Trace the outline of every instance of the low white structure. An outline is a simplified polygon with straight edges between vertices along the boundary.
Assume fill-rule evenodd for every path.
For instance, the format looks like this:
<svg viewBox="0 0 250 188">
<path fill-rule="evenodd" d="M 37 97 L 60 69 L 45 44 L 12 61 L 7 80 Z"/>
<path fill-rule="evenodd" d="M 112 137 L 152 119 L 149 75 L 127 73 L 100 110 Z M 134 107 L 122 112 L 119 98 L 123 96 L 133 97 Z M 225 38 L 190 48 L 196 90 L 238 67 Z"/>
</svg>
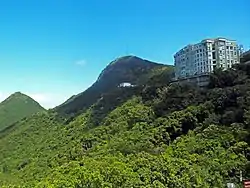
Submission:
<svg viewBox="0 0 250 188">
<path fill-rule="evenodd" d="M 118 85 L 120 86 L 117 87 L 134 87 L 135 85 L 130 84 L 132 83 L 125 82 Z"/>
</svg>

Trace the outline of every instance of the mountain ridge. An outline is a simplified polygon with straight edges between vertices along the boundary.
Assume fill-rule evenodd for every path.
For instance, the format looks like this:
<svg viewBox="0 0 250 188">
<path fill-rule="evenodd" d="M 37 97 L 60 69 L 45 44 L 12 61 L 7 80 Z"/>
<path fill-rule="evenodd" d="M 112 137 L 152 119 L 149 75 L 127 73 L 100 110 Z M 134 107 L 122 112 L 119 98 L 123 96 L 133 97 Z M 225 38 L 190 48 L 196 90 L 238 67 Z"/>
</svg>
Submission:
<svg viewBox="0 0 250 188">
<path fill-rule="evenodd" d="M 98 77 L 96 81 L 86 90 L 78 94 L 71 97 L 66 101 L 62 104 L 53 109 L 60 114 L 68 115 L 73 114 L 84 111 L 99 99 L 104 94 L 112 90 L 117 88 L 120 84 L 124 82 L 128 82 L 134 85 L 139 85 L 146 84 L 148 80 L 152 75 L 146 75 L 153 72 L 152 69 L 157 69 L 159 73 L 167 72 L 167 68 L 169 71 L 170 72 L 165 74 L 167 78 L 169 74 L 169 78 L 165 79 L 171 79 L 173 72 L 173 66 L 169 65 L 166 65 L 150 61 L 140 58 L 136 56 L 128 55 L 130 56 L 124 56 L 117 58 L 109 63 L 101 72 Z M 166 68 L 164 71 L 163 68 Z"/>
</svg>

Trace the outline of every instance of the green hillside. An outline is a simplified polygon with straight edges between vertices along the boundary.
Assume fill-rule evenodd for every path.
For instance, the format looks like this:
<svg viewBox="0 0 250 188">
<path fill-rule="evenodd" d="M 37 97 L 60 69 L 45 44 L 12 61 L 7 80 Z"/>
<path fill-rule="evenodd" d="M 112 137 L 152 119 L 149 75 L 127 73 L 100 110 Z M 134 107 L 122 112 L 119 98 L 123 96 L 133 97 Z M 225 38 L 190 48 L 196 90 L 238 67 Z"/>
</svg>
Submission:
<svg viewBox="0 0 250 188">
<path fill-rule="evenodd" d="M 9 126 L 25 117 L 27 117 L 33 114 L 44 110 L 38 103 L 31 98 L 19 92 L 16 92 L 7 98 L 7 99 L 0 103 L 0 131 L 8 127 Z"/>
<path fill-rule="evenodd" d="M 59 115 L 64 110 L 57 108 L 53 111 L 35 114 L 15 124 L 15 130 L 3 132 L 0 138 L 0 187 L 39 187 L 44 188 L 75 187 L 79 188 L 88 187 L 94 188 L 107 187 L 144 187 L 196 188 L 225 187 L 227 182 L 235 182 L 238 188 L 241 184 L 239 180 L 240 170 L 245 178 L 250 178 L 250 146 L 249 132 L 250 128 L 250 65 L 241 64 L 230 70 L 222 72 L 220 69 L 211 76 L 209 87 L 205 90 L 185 85 L 169 84 L 172 73 L 170 67 L 152 68 L 144 74 L 137 75 L 138 79 L 144 79 L 148 82 L 142 84 L 138 81 L 137 86 L 124 88 L 114 87 L 101 94 L 89 108 L 77 106 L 74 97 L 67 102 L 67 110 L 74 110 L 74 117 L 65 121 L 64 116 Z"/>
<path fill-rule="evenodd" d="M 125 82 L 130 83 L 134 85 L 139 85 L 148 84 L 152 78 L 156 75 L 165 75 L 165 81 L 169 82 L 170 78 L 172 78 L 174 70 L 172 66 L 168 66 L 145 60 L 135 56 L 124 56 L 117 59 L 108 64 L 108 66 L 102 71 L 97 80 L 94 84 L 85 91 L 79 94 L 72 97 L 67 101 L 61 105 L 54 109 L 61 114 L 68 116 L 74 117 L 85 111 L 100 98 L 107 93 L 111 93 L 112 90 L 116 90 L 118 85 Z"/>
</svg>

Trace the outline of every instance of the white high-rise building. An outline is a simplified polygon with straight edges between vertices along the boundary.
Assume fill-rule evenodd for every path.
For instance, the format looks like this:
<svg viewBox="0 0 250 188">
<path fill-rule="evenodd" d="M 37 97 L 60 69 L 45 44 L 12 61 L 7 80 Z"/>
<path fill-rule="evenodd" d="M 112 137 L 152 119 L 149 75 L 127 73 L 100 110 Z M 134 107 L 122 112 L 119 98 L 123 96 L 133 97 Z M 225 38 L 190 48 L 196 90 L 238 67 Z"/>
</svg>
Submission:
<svg viewBox="0 0 250 188">
<path fill-rule="evenodd" d="M 221 68 L 225 69 L 233 67 L 232 65 L 240 62 L 240 47 L 238 46 L 236 41 L 223 38 L 217 38 L 213 39 L 206 39 L 197 44 L 188 45 L 182 49 L 174 55 L 175 63 L 175 75 L 176 79 L 186 78 L 191 77 L 197 75 L 203 75 L 211 73 L 216 68 Z"/>
</svg>

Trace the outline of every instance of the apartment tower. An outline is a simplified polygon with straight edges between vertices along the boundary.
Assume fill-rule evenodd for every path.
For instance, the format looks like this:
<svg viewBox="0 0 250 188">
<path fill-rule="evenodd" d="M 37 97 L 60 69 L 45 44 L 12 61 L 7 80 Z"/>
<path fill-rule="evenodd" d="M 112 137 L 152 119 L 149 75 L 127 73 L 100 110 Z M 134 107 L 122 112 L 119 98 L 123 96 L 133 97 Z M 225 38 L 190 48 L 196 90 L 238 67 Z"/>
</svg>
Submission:
<svg viewBox="0 0 250 188">
<path fill-rule="evenodd" d="M 175 78 L 178 79 L 186 78 L 194 76 L 205 75 L 211 73 L 214 69 L 218 68 L 227 69 L 232 67 L 232 65 L 240 62 L 240 56 L 241 52 L 240 48 L 235 40 L 231 40 L 224 38 L 217 38 L 213 39 L 206 39 L 201 41 L 200 43 L 188 45 L 179 51 L 174 55 L 175 65 Z"/>
</svg>

